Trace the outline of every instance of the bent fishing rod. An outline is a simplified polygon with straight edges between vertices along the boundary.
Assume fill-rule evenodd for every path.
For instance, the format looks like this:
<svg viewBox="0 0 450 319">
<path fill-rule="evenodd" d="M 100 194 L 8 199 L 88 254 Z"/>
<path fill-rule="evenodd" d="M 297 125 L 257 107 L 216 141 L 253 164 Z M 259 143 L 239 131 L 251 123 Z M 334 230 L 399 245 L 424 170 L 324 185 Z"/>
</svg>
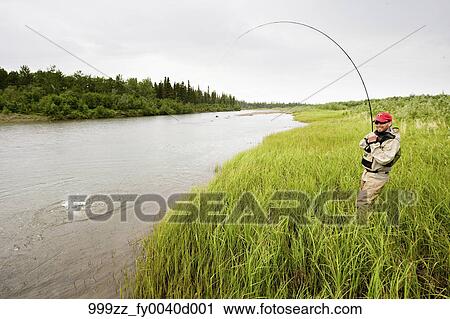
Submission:
<svg viewBox="0 0 450 319">
<path fill-rule="evenodd" d="M 349 59 L 357 73 L 360 79 L 364 89 L 368 104 L 369 108 L 370 117 L 371 125 L 371 131 L 373 131 L 373 117 L 370 99 L 365 83 L 361 74 L 359 70 L 354 62 L 347 52 L 344 50 L 342 46 L 337 43 L 334 39 L 324 32 L 310 25 L 303 23 L 295 21 L 285 20 L 279 21 L 274 21 L 258 25 L 246 31 L 237 37 L 235 41 L 237 41 L 246 35 L 255 30 L 269 25 L 278 24 L 291 24 L 305 27 L 315 31 L 319 33 L 327 38 L 333 42 L 345 55 Z"/>
</svg>

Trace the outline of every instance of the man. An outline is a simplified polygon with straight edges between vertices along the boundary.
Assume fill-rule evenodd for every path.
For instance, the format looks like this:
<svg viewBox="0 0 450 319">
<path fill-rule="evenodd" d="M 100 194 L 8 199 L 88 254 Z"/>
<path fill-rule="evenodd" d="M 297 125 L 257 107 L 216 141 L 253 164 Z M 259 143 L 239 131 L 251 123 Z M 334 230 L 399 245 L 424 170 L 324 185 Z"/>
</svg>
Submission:
<svg viewBox="0 0 450 319">
<path fill-rule="evenodd" d="M 383 187 L 389 181 L 389 173 L 392 168 L 393 164 L 397 161 L 400 156 L 400 136 L 397 129 L 392 129 L 392 115 L 387 112 L 380 112 L 375 119 L 376 131 L 368 134 L 361 140 L 359 145 L 364 151 L 362 162 L 364 169 L 361 179 L 360 189 L 356 203 L 359 223 L 367 223 L 367 211 L 380 193 Z"/>
</svg>

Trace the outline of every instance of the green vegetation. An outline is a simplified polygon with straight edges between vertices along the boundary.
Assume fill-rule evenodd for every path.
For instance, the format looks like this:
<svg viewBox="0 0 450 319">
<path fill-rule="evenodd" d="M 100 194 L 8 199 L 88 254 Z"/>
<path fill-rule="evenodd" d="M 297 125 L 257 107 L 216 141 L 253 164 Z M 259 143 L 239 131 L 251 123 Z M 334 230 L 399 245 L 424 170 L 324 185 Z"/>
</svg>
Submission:
<svg viewBox="0 0 450 319">
<path fill-rule="evenodd" d="M 120 75 L 114 79 L 88 76 L 78 72 L 72 75 L 65 75 L 54 67 L 44 71 L 31 72 L 27 66 L 22 66 L 19 71 L 8 72 L 0 67 L 0 113 L 8 115 L 12 113 L 45 116 L 53 120 L 121 117 L 179 114 L 199 112 L 209 112 L 239 110 L 240 108 L 233 96 L 224 94 L 219 95 L 215 91 L 209 92 L 209 86 L 207 92 L 192 87 L 189 81 L 186 86 L 184 82 L 178 83 L 171 83 L 168 77 L 159 83 L 154 83 L 149 79 L 138 81 L 135 77 L 124 81 Z"/>
<path fill-rule="evenodd" d="M 137 298 L 435 298 L 449 298 L 450 209 L 449 164 L 450 145 L 448 136 L 450 97 L 445 95 L 386 99 L 374 101 L 375 111 L 386 109 L 393 112 L 396 123 L 402 133 L 402 158 L 395 166 L 385 192 L 395 189 L 414 190 L 418 199 L 413 206 L 401 206 L 398 226 L 387 225 L 384 213 L 373 214 L 368 225 L 360 226 L 353 223 L 339 226 L 322 224 L 311 211 L 308 225 L 295 225 L 285 219 L 273 225 L 213 224 L 174 224 L 167 221 L 175 212 L 171 211 L 150 236 L 144 240 L 142 256 L 137 260 L 135 272 L 122 286 L 122 295 Z M 272 194 L 278 190 L 299 190 L 315 196 L 324 190 L 355 190 L 355 195 L 350 201 L 337 203 L 331 207 L 335 213 L 355 216 L 353 204 L 361 175 L 359 140 L 370 128 L 365 102 L 352 102 L 300 107 L 295 114 L 296 120 L 312 122 L 309 126 L 269 136 L 257 147 L 239 154 L 222 167 L 208 186 L 193 191 L 226 192 L 224 213 L 229 215 L 240 195 L 248 191 L 253 192 L 266 213 Z"/>
</svg>

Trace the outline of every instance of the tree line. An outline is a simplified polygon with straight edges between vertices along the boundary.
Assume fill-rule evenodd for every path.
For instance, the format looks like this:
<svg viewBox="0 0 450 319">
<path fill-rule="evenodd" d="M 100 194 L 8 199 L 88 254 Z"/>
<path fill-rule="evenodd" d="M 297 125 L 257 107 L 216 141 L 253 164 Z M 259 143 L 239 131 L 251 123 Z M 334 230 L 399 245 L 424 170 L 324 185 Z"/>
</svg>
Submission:
<svg viewBox="0 0 450 319">
<path fill-rule="evenodd" d="M 214 111 L 224 111 L 239 110 L 240 107 L 234 96 L 223 93 L 219 94 L 214 91 L 203 91 L 198 87 L 194 88 L 190 82 L 172 83 L 168 76 L 158 83 L 152 82 L 150 78 L 139 80 L 135 78 L 124 79 L 119 75 L 114 78 L 95 77 L 83 74 L 80 70 L 72 75 L 66 75 L 53 66 L 44 71 L 40 70 L 32 72 L 28 66 L 23 66 L 17 71 L 10 71 L 0 68 L 0 112 L 5 114 L 14 113 L 44 115 L 52 119 L 80 119 L 179 114 Z"/>
<path fill-rule="evenodd" d="M 239 103 L 242 109 L 246 109 L 273 108 L 291 108 L 299 106 L 304 106 L 305 104 L 297 102 L 283 103 L 285 102 L 250 102 L 240 101 Z"/>
</svg>

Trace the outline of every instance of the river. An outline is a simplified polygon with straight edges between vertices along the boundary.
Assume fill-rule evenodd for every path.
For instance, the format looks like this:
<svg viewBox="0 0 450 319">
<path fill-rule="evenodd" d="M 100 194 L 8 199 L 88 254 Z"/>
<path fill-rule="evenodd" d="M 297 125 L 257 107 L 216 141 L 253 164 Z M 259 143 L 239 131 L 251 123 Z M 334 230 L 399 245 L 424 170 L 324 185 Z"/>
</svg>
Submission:
<svg viewBox="0 0 450 319">
<path fill-rule="evenodd" d="M 213 176 L 215 168 L 239 152 L 257 145 L 266 135 L 304 125 L 293 120 L 291 115 L 258 111 L 229 112 L 117 119 L 0 125 L 0 298 L 119 298 L 118 287 L 124 270 L 132 266 L 138 251 L 138 241 L 150 233 L 153 225 L 127 213 L 127 221 L 121 221 L 118 205 L 106 221 L 90 220 L 75 212 L 73 220 L 69 219 L 68 211 L 63 205 L 69 195 L 84 194 L 157 194 L 165 198 L 174 193 L 188 191 L 192 186 L 206 184 Z"/>
</svg>

